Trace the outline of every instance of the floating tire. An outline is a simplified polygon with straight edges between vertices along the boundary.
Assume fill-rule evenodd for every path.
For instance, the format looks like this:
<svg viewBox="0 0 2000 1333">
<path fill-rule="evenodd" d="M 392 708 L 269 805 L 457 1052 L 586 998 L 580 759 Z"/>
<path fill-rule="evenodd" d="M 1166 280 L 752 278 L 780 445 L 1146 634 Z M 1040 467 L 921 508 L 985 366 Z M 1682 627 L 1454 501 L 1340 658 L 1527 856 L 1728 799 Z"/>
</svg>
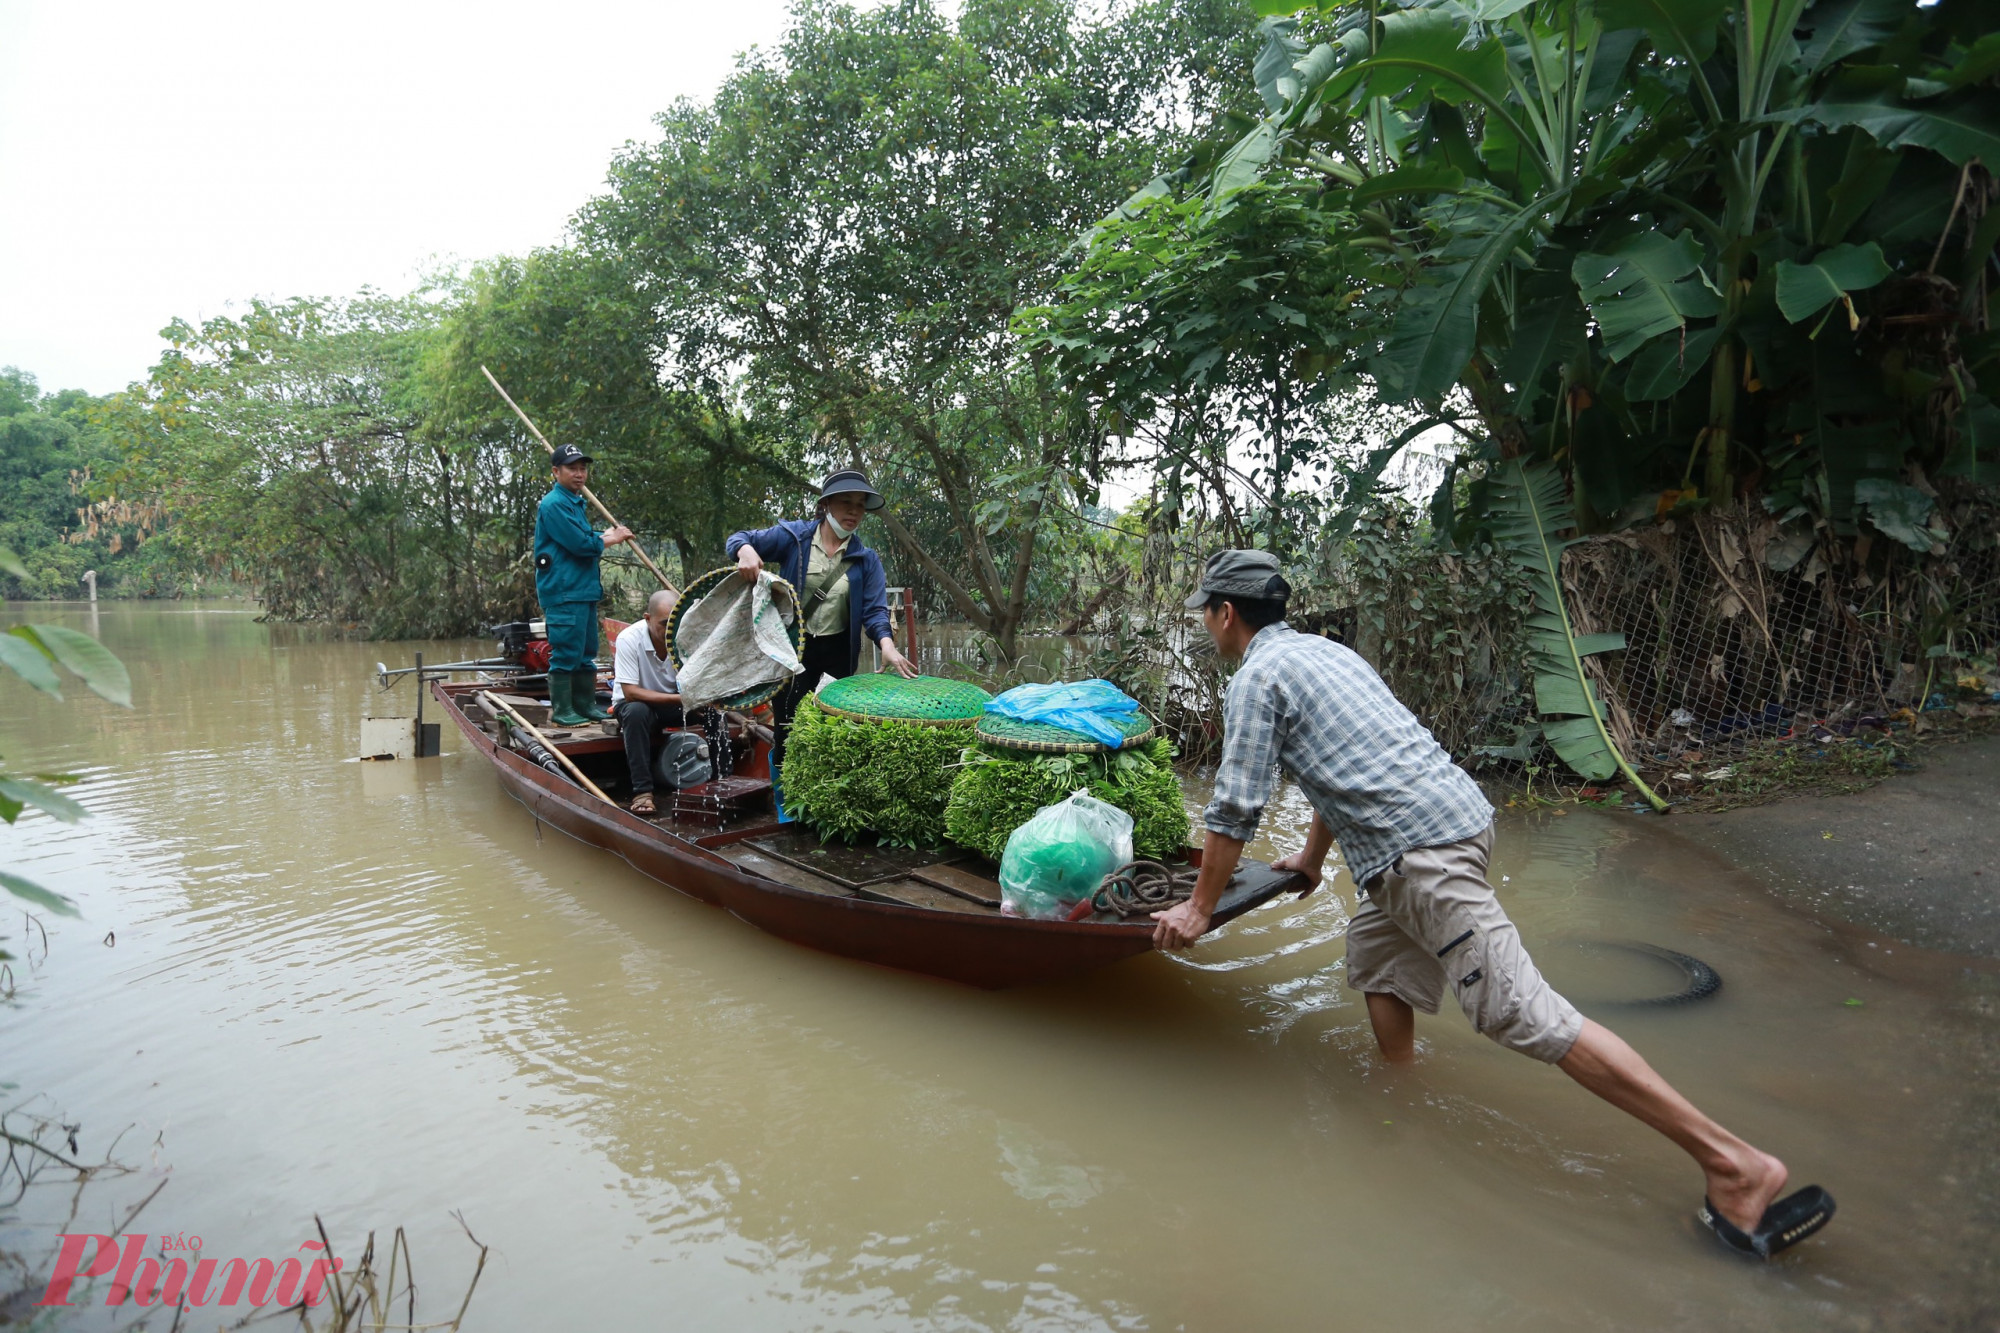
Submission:
<svg viewBox="0 0 2000 1333">
<path fill-rule="evenodd" d="M 1667 1008 L 1688 1005 L 1714 996 L 1722 988 L 1722 979 L 1714 968 L 1702 960 L 1681 952 L 1641 941 L 1599 940 L 1573 941 L 1579 947 L 1621 952 L 1656 959 L 1673 965 L 1683 973 L 1684 984 L 1678 989 L 1657 995 L 1633 999 L 1597 1000 L 1594 1004 L 1627 1008 Z"/>
</svg>

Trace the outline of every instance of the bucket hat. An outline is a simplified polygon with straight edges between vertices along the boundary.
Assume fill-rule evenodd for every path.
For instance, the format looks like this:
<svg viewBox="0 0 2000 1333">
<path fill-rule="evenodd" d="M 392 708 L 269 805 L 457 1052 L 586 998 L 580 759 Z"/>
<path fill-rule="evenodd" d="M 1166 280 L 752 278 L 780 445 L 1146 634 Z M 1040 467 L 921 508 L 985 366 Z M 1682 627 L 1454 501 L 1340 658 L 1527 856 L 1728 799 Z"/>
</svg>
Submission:
<svg viewBox="0 0 2000 1333">
<path fill-rule="evenodd" d="M 858 493 L 866 497 L 865 508 L 871 512 L 883 508 L 885 500 L 873 487 L 865 473 L 856 469 L 835 470 L 826 477 L 821 489 L 820 499 L 824 501 L 836 495 Z"/>
</svg>

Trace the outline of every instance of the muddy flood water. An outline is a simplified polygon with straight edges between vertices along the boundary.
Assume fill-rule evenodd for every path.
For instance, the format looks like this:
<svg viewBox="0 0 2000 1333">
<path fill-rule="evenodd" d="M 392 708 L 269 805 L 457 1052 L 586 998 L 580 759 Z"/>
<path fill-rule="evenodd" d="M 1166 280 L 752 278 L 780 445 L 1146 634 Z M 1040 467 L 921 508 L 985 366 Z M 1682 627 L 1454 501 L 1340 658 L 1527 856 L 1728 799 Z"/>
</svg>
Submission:
<svg viewBox="0 0 2000 1333">
<path fill-rule="evenodd" d="M 1770 1267 L 1734 1261 L 1692 1223 L 1701 1181 L 1679 1153 L 1547 1068 L 1488 1045 L 1455 1012 L 1420 1022 L 1420 1067 L 1392 1073 L 1377 1060 L 1359 998 L 1341 987 L 1352 884 L 1264 908 L 1178 960 L 1148 955 L 1067 984 L 994 994 L 874 969 L 782 943 L 538 825 L 448 727 L 441 760 L 350 763 L 376 659 L 485 652 L 485 643 L 366 644 L 258 623 L 246 605 L 7 607 L 5 615 L 89 628 L 132 666 L 137 708 L 125 713 L 75 689 L 62 705 L 0 680 L 0 753 L 11 771 L 75 771 L 92 818 L 71 829 L 32 812 L 0 833 L 0 864 L 75 897 L 82 919 L 42 918 L 48 939 L 0 907 L 16 992 L 0 1009 L 0 1103 L 79 1123 L 78 1152 L 141 1168 L 92 1186 L 66 1228 L 67 1190 L 39 1185 L 0 1229 L 0 1250 L 47 1251 L 57 1230 L 100 1231 L 164 1178 L 135 1231 L 202 1237 L 204 1256 L 292 1256 L 321 1217 L 344 1255 L 370 1230 L 409 1229 L 425 1318 L 450 1318 L 473 1263 L 453 1211 L 493 1250 L 465 1326 L 473 1329 L 1478 1330 L 1995 1328 L 2000 1309 L 1994 1199 L 1997 980 L 1989 966 L 1786 912 L 1749 877 L 1673 836 L 1672 821 L 1592 812 L 1502 818 L 1496 860 L 1504 900 L 1554 981 L 1623 1034 L 1699 1104 L 1839 1197 L 1834 1226 Z M 1664 965 L 1582 946 L 1604 939 L 1648 941 L 1706 959 L 1725 980 L 1715 998 L 1668 1010 L 1616 1004 L 1676 982 Z M 1269 817 L 1260 857 L 1297 845 L 1308 812 L 1293 793 Z"/>
</svg>

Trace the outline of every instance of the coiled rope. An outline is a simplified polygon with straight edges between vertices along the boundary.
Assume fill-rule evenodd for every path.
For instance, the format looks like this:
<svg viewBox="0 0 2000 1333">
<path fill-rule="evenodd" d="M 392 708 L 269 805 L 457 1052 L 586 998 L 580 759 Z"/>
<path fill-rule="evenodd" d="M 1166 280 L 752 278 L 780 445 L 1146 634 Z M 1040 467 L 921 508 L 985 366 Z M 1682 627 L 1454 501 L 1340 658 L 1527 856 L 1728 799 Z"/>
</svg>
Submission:
<svg viewBox="0 0 2000 1333">
<path fill-rule="evenodd" d="M 1199 872 L 1191 868 L 1177 873 L 1157 861 L 1136 860 L 1121 867 L 1105 878 L 1088 900 L 1092 912 L 1112 912 L 1123 918 L 1146 915 L 1188 899 L 1191 895 Z"/>
</svg>

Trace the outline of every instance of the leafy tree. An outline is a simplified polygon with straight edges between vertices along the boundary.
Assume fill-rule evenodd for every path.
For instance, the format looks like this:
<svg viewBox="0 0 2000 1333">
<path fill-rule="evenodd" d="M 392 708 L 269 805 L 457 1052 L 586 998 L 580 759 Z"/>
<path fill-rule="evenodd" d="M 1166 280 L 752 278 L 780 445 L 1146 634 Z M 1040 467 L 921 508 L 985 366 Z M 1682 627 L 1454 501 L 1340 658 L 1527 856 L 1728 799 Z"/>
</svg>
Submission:
<svg viewBox="0 0 2000 1333">
<path fill-rule="evenodd" d="M 523 554 L 535 504 L 546 482 L 546 464 L 516 441 L 457 437 L 429 428 L 434 409 L 421 368 L 438 337 L 444 310 L 426 294 L 394 299 L 367 292 L 349 300 L 256 301 L 245 316 L 168 326 L 169 349 L 146 383 L 115 399 L 102 414 L 127 455 L 118 482 L 161 495 L 175 519 L 170 539 L 189 556 L 250 585 L 272 616 L 356 626 L 378 636 L 457 635 L 526 610 L 533 582 Z"/>
<path fill-rule="evenodd" d="M 181 581 L 159 558 L 165 550 L 148 542 L 165 517 L 151 500 L 129 501 L 104 491 L 103 479 L 116 468 L 119 452 L 94 419 L 102 401 L 76 390 L 44 395 L 33 376 L 14 368 L 0 369 L 0 541 L 15 551 L 19 573 L 0 574 L 0 586 L 19 596 L 60 599 L 80 596 L 82 573 L 95 569 L 106 587 L 139 594 L 175 590 Z"/>
<path fill-rule="evenodd" d="M 796 489 L 799 449 L 778 413 L 762 413 L 754 421 L 725 396 L 663 385 L 649 340 L 652 325 L 645 297 L 616 259 L 580 246 L 537 251 L 525 260 L 498 260 L 475 268 L 461 285 L 421 370 L 430 411 L 420 433 L 427 438 L 477 440 L 524 455 L 538 449 L 480 371 L 488 366 L 552 441 L 578 443 L 597 459 L 592 488 L 637 532 L 670 542 L 690 573 L 718 564 L 724 537 L 770 511 L 779 490 Z"/>
<path fill-rule="evenodd" d="M 649 305 L 649 345 L 675 382 L 713 397 L 741 379 L 751 399 L 809 427 L 811 466 L 863 461 L 894 487 L 885 521 L 904 554 L 1010 656 L 1027 609 L 1037 550 L 1056 509 L 1094 498 L 1088 466 L 1104 425 L 1008 327 L 1014 309 L 1047 293 L 1071 240 L 1211 117 L 1232 92 L 1225 75 L 1245 17 L 1229 3 L 1163 0 L 1092 20 L 1074 0 L 969 0 L 952 22 L 926 0 L 905 0 L 873 10 L 804 2 L 777 49 L 748 53 L 709 106 L 683 102 L 659 118 L 661 139 L 614 162 L 611 192 L 585 209 L 578 222 L 583 247 L 616 258 Z"/>
<path fill-rule="evenodd" d="M 1998 352 L 1991 308 L 2000 195 L 1983 163 L 2000 162 L 2000 41 L 1975 3 L 1862 0 L 1390 0 L 1270 20 L 1255 76 L 1265 115 L 1204 153 L 1187 173 L 1156 178 L 1103 227 L 1050 324 L 1073 366 L 1115 354 L 1127 326 L 1155 329 L 1153 357 L 1184 382 L 1199 378 L 1201 357 L 1288 349 L 1298 378 L 1363 376 L 1384 401 L 1440 418 L 1467 413 L 1477 428 L 1473 483 L 1447 475 L 1436 508 L 1441 532 L 1538 530 L 1537 543 L 1559 540 L 1550 513 L 1590 532 L 1689 506 L 1759 499 L 1776 515 L 1852 535 L 1864 524 L 1916 553 L 1937 549 L 1936 484 L 1999 480 L 2000 411 L 1989 397 Z M 1569 507 L 1523 506 L 1543 476 L 1495 469 L 1547 462 Z M 1604 733 L 1583 688 L 1556 690 L 1581 725 L 1562 730 Z M 1539 661 L 1570 660 L 1617 645 L 1537 640 Z M 1572 760 L 1594 777 L 1609 776 L 1614 758 L 1592 739 Z M 1265 264 L 1256 281 L 1202 285 L 1241 257 Z M 1207 336 L 1238 337 L 1243 351 L 1198 346 Z"/>
<path fill-rule="evenodd" d="M 1016 321 L 1034 345 L 1050 348 L 1067 379 L 1101 404 L 1123 444 L 1119 461 L 1151 468 L 1160 482 L 1151 518 L 1172 528 L 1195 495 L 1218 506 L 1220 524 L 1231 545 L 1259 544 L 1295 557 L 1344 536 L 1398 453 L 1427 430 L 1459 420 L 1460 411 L 1404 409 L 1378 402 L 1351 368 L 1351 308 L 1363 294 L 1355 272 L 1323 238 L 1334 221 L 1310 194 L 1257 184 L 1231 194 L 1228 209 L 1216 209 L 1202 196 L 1176 197 L 1168 181 L 1184 185 L 1195 173 L 1186 167 L 1156 182 L 1096 228 L 1077 268 L 1061 281 L 1057 303 L 1023 310 Z M 1238 509 L 1239 495 L 1255 514 Z"/>
<path fill-rule="evenodd" d="M 1986 308 L 1997 223 L 1985 207 L 1992 180 L 1978 164 L 2000 154 L 1995 42 L 1968 3 L 1919 8 L 1893 0 L 1630 0 L 1466 6 L 1414 1 L 1273 23 L 1258 74 L 1268 113 L 1198 184 L 1210 213 L 1224 213 L 1252 181 L 1309 193 L 1327 222 L 1320 265 L 1352 273 L 1362 294 L 1332 345 L 1349 350 L 1392 400 L 1436 404 L 1463 393 L 1493 440 L 1496 454 L 1565 458 L 1589 528 L 1669 490 L 1727 504 L 1745 485 L 1760 484 L 1783 513 L 1809 509 L 1843 525 L 1865 516 L 1890 536 L 1928 550 L 1904 466 L 1992 477 L 1984 434 L 1991 406 L 1976 381 L 1996 353 Z"/>
</svg>

